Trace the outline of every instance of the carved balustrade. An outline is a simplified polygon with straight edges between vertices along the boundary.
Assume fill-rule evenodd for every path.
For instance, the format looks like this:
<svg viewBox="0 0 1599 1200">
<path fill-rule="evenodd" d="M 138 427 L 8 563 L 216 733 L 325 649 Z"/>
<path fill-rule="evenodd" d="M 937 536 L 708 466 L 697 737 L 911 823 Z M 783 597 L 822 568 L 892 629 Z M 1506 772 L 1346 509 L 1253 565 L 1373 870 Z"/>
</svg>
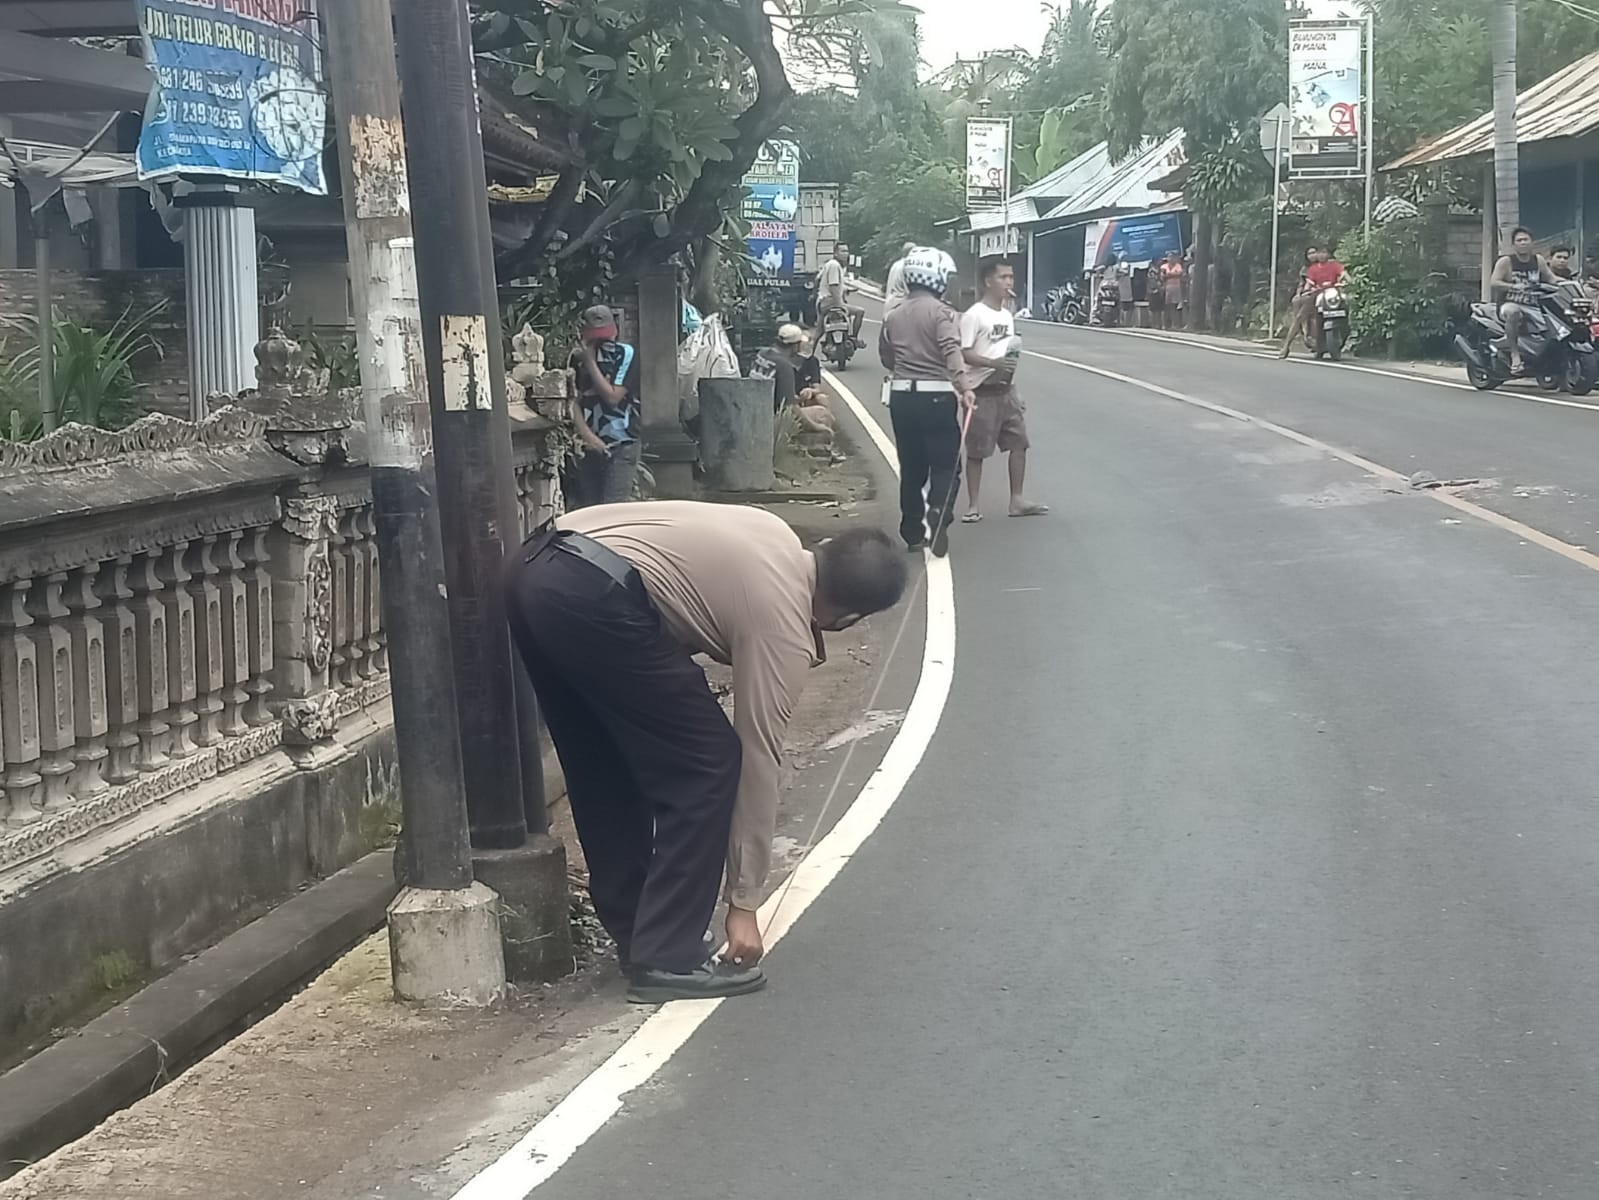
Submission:
<svg viewBox="0 0 1599 1200">
<path fill-rule="evenodd" d="M 347 459 L 340 422 L 319 433 L 301 411 L 288 435 L 274 428 L 273 411 L 247 396 L 196 424 L 157 414 L 115 433 L 69 425 L 32 444 L 0 443 L 0 872 L 49 870 L 51 854 L 71 842 L 169 801 L 197 784 L 277 752 L 308 768 L 340 753 L 340 724 L 382 703 L 389 689 L 373 511 L 365 468 Z M 553 509 L 551 422 L 524 411 L 513 438 L 522 519 L 535 523 Z M 309 461 L 301 451 L 311 442 L 322 448 Z"/>
</svg>

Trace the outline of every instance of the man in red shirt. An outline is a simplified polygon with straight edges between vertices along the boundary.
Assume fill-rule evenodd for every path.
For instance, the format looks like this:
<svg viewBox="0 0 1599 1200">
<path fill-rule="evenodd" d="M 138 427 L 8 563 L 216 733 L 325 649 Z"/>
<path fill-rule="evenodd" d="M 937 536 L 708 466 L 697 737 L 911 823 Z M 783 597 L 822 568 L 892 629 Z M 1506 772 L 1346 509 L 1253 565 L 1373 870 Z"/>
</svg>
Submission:
<svg viewBox="0 0 1599 1200">
<path fill-rule="evenodd" d="M 1307 249 L 1307 265 L 1301 275 L 1299 290 L 1294 299 L 1292 317 L 1279 350 L 1279 358 L 1288 358 L 1294 337 L 1315 319 L 1315 299 L 1324 288 L 1347 285 L 1347 269 L 1329 254 L 1316 247 Z"/>
</svg>

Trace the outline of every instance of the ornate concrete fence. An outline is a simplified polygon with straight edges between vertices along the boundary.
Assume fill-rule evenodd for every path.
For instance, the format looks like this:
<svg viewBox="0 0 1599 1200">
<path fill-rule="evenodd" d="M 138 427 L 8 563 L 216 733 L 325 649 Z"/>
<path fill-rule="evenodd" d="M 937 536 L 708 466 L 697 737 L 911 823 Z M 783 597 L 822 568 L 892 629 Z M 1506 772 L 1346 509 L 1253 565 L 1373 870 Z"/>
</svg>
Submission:
<svg viewBox="0 0 1599 1200">
<path fill-rule="evenodd" d="M 340 724 L 381 704 L 389 689 L 370 489 L 360 457 L 362 430 L 349 419 L 350 398 L 328 396 L 325 377 L 307 369 L 299 346 L 278 336 L 259 347 L 262 388 L 197 424 L 155 414 L 115 434 L 72 425 L 32 444 L 0 443 L 0 898 L 50 870 L 50 856 L 72 842 L 160 806 L 193 786 L 279 750 L 311 769 L 336 751 Z M 524 524 L 550 512 L 556 424 L 522 408 L 513 441 Z"/>
</svg>

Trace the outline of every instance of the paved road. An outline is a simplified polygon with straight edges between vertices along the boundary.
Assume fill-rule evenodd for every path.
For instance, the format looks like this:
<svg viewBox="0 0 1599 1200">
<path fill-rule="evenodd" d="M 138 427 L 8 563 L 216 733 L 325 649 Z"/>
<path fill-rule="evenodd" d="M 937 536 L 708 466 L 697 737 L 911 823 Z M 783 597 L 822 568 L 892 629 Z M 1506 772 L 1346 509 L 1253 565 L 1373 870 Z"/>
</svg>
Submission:
<svg viewBox="0 0 1599 1200">
<path fill-rule="evenodd" d="M 1005 521 L 997 489 L 985 525 L 959 529 L 954 553 L 960 640 L 954 691 L 938 738 L 886 823 L 780 947 L 769 993 L 722 1006 L 667 1066 L 536 1195 L 549 1200 L 608 1200 L 630 1193 L 693 1200 L 770 1195 L 812 1200 L 1082 1197 L 1086 1200 L 1593 1197 L 1599 1169 L 1599 679 L 1599 578 L 1583 566 L 1281 436 L 1125 385 L 1032 358 L 1023 368 L 1036 446 L 1033 491 L 1057 510 L 1044 521 Z M 1478 500 L 1573 542 L 1599 531 L 1599 414 L 1342 371 L 1269 362 L 1087 331 L 1038 329 L 1028 345 L 1263 416 L 1402 471 L 1497 480 Z"/>
</svg>

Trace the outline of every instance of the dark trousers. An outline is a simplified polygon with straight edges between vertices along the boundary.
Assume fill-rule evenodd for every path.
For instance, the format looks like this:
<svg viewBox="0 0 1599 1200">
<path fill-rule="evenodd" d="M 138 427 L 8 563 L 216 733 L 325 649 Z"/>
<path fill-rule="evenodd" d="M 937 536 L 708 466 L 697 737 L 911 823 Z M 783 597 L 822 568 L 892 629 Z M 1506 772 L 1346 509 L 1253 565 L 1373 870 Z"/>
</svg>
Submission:
<svg viewBox="0 0 1599 1200">
<path fill-rule="evenodd" d="M 958 402 L 954 394 L 894 392 L 890 396 L 890 412 L 900 464 L 901 537 L 910 545 L 920 544 L 941 525 L 951 522 L 961 474 L 961 437 Z"/>
<path fill-rule="evenodd" d="M 667 631 L 636 572 L 612 555 L 612 574 L 563 545 L 564 535 L 511 569 L 508 610 L 512 631 L 529 673 L 564 773 L 574 820 L 589 868 L 591 895 L 598 916 L 626 962 L 669 971 L 691 971 L 707 958 L 703 938 L 715 908 L 741 770 L 740 743 L 700 669 L 683 646 Z M 582 549 L 603 556 L 611 553 L 591 542 Z"/>
</svg>

